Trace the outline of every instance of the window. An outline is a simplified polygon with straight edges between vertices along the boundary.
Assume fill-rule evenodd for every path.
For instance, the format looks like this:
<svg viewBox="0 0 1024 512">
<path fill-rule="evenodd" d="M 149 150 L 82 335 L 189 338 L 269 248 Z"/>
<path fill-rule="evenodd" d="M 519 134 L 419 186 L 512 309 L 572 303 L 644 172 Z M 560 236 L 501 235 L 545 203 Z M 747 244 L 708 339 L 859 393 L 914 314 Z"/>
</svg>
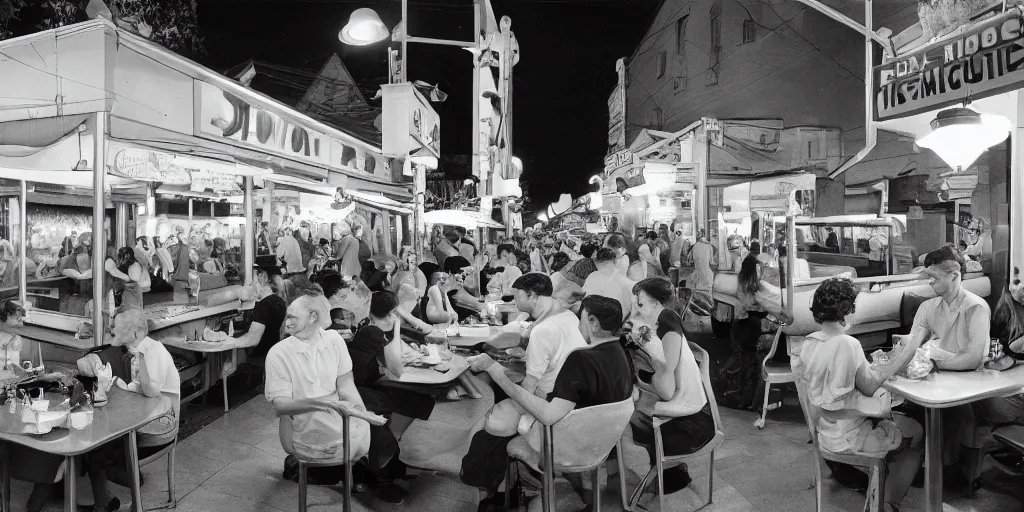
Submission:
<svg viewBox="0 0 1024 512">
<path fill-rule="evenodd" d="M 721 23 L 722 5 L 720 1 L 714 4 L 710 10 L 710 34 L 711 40 L 710 44 L 709 65 L 708 73 L 706 81 L 707 85 L 717 84 L 720 70 L 721 58 Z"/>
<path fill-rule="evenodd" d="M 372 155 L 367 154 L 364 163 L 364 171 L 371 174 L 375 173 L 376 167 L 376 160 Z"/>
<path fill-rule="evenodd" d="M 657 58 L 657 78 L 663 78 L 666 72 L 667 62 L 667 51 L 659 51 Z"/>
<path fill-rule="evenodd" d="M 757 28 L 755 21 L 751 19 L 748 19 L 743 21 L 743 42 L 745 43 L 754 42 L 756 38 Z"/>
<path fill-rule="evenodd" d="M 656 107 L 649 113 L 648 125 L 651 129 L 658 130 L 663 129 L 664 119 L 663 112 L 660 107 Z"/>
<path fill-rule="evenodd" d="M 688 16 L 683 16 L 677 20 L 676 28 L 677 50 L 677 55 L 684 55 L 685 49 L 685 43 L 686 27 L 688 20 Z"/>
</svg>

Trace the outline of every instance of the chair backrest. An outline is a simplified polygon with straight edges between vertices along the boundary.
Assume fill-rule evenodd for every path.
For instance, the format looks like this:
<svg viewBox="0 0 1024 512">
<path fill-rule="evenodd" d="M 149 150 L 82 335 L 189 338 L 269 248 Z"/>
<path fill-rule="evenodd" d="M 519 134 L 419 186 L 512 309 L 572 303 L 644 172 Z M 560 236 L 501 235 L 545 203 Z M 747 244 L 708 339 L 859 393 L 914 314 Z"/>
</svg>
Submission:
<svg viewBox="0 0 1024 512">
<path fill-rule="evenodd" d="M 555 463 L 557 467 L 586 467 L 601 462 L 616 444 L 628 425 L 634 410 L 634 403 L 632 396 L 623 401 L 573 410 L 553 425 L 554 451 Z"/>
<path fill-rule="evenodd" d="M 716 431 L 724 433 L 724 428 L 720 416 L 713 388 L 712 388 L 710 376 L 710 356 L 702 347 L 692 342 L 688 342 L 690 348 L 699 365 L 703 387 L 712 413 Z"/>
</svg>

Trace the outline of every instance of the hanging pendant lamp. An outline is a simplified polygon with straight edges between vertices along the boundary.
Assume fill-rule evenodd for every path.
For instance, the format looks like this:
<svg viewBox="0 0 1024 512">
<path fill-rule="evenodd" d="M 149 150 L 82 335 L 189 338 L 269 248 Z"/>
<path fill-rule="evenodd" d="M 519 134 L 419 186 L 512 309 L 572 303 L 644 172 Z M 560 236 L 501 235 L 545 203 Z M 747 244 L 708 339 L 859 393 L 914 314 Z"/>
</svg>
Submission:
<svg viewBox="0 0 1024 512">
<path fill-rule="evenodd" d="M 1010 120 L 1003 116 L 991 114 L 981 114 L 970 108 L 960 107 L 941 110 L 931 124 L 932 132 L 916 142 L 918 146 L 932 150 L 955 171 L 961 171 L 971 166 L 984 151 L 1006 139 L 1012 127 Z"/>
</svg>

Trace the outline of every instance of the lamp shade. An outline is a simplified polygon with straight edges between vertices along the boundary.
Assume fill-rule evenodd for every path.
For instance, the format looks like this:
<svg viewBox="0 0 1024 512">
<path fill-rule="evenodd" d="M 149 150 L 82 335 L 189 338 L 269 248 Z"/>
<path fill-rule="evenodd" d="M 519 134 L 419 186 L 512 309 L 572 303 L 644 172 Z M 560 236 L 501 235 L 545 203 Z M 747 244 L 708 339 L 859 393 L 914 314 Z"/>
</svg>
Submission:
<svg viewBox="0 0 1024 512">
<path fill-rule="evenodd" d="M 981 114 L 969 108 L 951 108 L 939 112 L 931 124 L 932 132 L 917 141 L 917 145 L 933 151 L 954 170 L 962 170 L 968 168 L 987 148 L 1002 142 L 1008 137 L 1012 124 L 1006 117 L 990 114 Z"/>
<path fill-rule="evenodd" d="M 359 8 L 352 12 L 349 21 L 341 30 L 338 36 L 341 41 L 346 44 L 358 46 L 368 45 L 384 40 L 389 36 L 389 32 L 375 11 L 369 8 Z"/>
</svg>

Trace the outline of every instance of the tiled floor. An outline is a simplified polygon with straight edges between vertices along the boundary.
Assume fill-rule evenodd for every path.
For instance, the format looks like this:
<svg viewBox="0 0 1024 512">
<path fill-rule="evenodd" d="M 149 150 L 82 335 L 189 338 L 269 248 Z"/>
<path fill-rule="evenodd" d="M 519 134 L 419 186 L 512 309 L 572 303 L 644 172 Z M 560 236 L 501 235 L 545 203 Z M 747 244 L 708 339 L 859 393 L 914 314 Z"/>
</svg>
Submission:
<svg viewBox="0 0 1024 512">
<path fill-rule="evenodd" d="M 277 421 L 265 400 L 259 397 L 242 405 L 181 443 L 177 451 L 176 487 L 179 512 L 297 511 L 297 484 L 280 479 L 284 455 L 278 440 Z M 752 425 L 754 414 L 722 409 L 728 439 L 715 454 L 714 504 L 704 510 L 737 512 L 744 511 L 782 512 L 815 510 L 811 471 L 811 445 L 798 407 L 788 406 L 770 413 L 767 427 L 759 432 Z M 492 400 L 488 398 L 438 404 L 430 421 L 415 423 L 403 440 L 403 461 L 421 469 L 419 478 L 402 484 L 410 489 L 410 498 L 400 506 L 383 504 L 369 495 L 358 495 L 355 500 L 355 511 L 375 511 L 470 512 L 476 509 L 476 491 L 461 484 L 457 478 L 460 460 L 468 444 L 468 429 L 485 413 Z M 969 500 L 958 495 L 946 497 L 946 511 L 971 512 L 1012 512 L 1024 510 L 1013 494 L 1020 484 L 1004 476 Z M 690 468 L 695 480 L 691 488 L 669 497 L 666 509 L 673 511 L 693 510 L 700 501 L 692 488 L 704 495 L 706 464 Z M 856 512 L 863 508 L 863 497 L 826 479 L 828 510 Z M 145 504 L 152 507 L 166 499 L 165 464 L 143 468 L 147 480 L 143 492 Z M 337 488 L 309 487 L 309 511 L 339 511 L 342 496 Z M 646 454 L 638 447 L 626 445 L 627 482 L 631 491 L 646 468 Z M 576 511 L 583 506 L 566 481 L 557 485 L 559 511 Z M 616 475 L 603 494 L 603 510 L 620 511 Z M 15 481 L 13 496 L 14 510 L 23 511 L 29 485 Z M 921 510 L 922 491 L 912 488 L 902 510 Z M 81 503 L 92 502 L 87 482 L 80 482 Z M 127 507 L 127 490 L 114 487 Z M 656 500 L 647 504 L 649 511 L 659 509 Z M 47 511 L 60 511 L 60 505 L 54 502 Z M 1008 490 L 994 493 L 993 486 Z"/>
</svg>

